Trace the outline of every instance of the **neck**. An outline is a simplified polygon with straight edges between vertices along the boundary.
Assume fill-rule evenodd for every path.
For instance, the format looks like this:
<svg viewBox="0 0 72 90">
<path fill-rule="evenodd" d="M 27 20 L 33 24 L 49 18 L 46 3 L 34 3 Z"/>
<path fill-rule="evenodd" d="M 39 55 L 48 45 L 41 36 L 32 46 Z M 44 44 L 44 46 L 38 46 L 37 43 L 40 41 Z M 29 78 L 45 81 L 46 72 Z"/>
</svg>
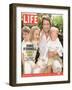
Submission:
<svg viewBox="0 0 72 90">
<path fill-rule="evenodd" d="M 25 40 L 23 41 L 28 42 L 30 40 Z"/>
<path fill-rule="evenodd" d="M 49 34 L 48 32 L 45 32 L 46 40 L 48 38 Z"/>
<path fill-rule="evenodd" d="M 55 37 L 57 38 L 54 37 L 50 39 L 53 41 L 55 41 L 59 38 Z"/>
<path fill-rule="evenodd" d="M 39 44 L 39 40 L 35 40 L 33 41 L 37 44 Z"/>
</svg>

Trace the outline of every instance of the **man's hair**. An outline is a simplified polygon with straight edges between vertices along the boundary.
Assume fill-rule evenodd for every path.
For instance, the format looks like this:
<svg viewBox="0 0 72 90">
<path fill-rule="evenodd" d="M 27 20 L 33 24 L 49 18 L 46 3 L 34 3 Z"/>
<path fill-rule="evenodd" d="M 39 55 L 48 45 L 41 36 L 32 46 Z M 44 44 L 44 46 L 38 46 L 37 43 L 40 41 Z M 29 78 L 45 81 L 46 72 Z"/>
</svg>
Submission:
<svg viewBox="0 0 72 90">
<path fill-rule="evenodd" d="M 50 15 L 43 15 L 42 18 L 42 26 L 43 24 L 44 19 L 45 20 L 49 21 L 49 22 L 51 26 L 51 20 L 49 16 Z"/>
</svg>

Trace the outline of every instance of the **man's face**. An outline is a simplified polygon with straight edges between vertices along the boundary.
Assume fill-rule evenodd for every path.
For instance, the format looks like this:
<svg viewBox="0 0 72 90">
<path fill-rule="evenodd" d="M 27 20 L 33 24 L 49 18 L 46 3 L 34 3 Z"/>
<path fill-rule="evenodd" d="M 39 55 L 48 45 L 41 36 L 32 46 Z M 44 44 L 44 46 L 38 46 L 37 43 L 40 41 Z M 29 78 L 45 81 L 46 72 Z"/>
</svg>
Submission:
<svg viewBox="0 0 72 90">
<path fill-rule="evenodd" d="M 43 31 L 47 33 L 50 29 L 50 22 L 47 20 L 43 20 Z"/>
</svg>

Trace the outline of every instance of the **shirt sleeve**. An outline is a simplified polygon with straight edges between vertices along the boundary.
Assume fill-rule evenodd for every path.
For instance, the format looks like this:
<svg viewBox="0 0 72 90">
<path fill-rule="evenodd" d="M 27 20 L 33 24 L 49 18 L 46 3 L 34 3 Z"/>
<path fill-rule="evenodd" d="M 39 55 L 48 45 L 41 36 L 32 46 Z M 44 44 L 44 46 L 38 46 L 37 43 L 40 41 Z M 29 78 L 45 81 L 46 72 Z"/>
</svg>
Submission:
<svg viewBox="0 0 72 90">
<path fill-rule="evenodd" d="M 48 43 L 45 48 L 45 52 L 43 57 L 45 57 L 43 58 L 47 57 L 48 51 Z"/>
</svg>

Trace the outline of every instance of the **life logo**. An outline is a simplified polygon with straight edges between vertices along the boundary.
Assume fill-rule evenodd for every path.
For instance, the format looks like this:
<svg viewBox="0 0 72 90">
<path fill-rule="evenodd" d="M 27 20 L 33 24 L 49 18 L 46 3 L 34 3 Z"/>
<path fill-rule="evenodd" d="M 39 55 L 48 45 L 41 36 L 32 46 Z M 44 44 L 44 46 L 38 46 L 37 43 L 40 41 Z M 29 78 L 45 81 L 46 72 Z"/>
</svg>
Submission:
<svg viewBox="0 0 72 90">
<path fill-rule="evenodd" d="M 23 14 L 23 23 L 26 24 L 38 24 L 38 16 L 35 14 L 29 13 L 27 14 Z"/>
</svg>

